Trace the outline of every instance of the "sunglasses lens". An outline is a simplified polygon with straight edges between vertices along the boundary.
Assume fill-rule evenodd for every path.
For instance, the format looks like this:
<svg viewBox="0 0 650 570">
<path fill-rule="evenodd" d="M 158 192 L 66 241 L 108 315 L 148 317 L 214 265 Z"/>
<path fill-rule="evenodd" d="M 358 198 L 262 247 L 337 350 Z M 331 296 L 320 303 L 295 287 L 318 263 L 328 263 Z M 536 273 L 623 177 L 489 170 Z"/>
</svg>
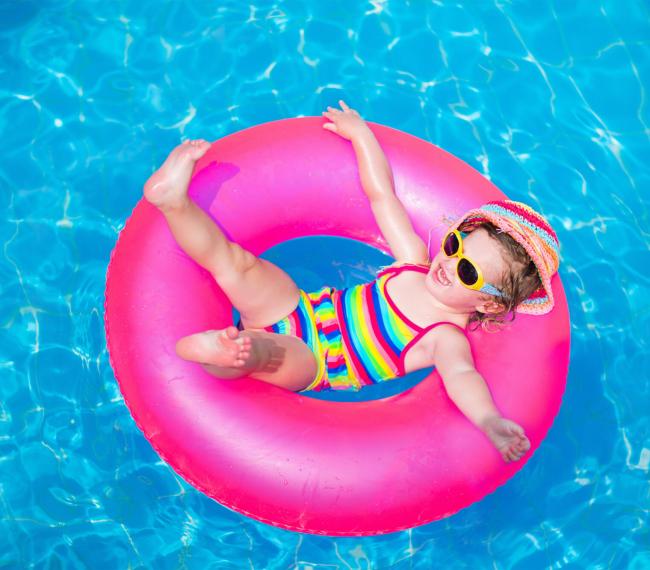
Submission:
<svg viewBox="0 0 650 570">
<path fill-rule="evenodd" d="M 473 264 L 466 259 L 462 258 L 464 259 L 460 259 L 457 268 L 457 272 L 460 280 L 465 284 L 470 286 L 476 284 L 478 280 L 478 273 L 476 269 Z"/>
<path fill-rule="evenodd" d="M 451 233 L 446 236 L 443 246 L 444 251 L 447 256 L 451 256 L 458 252 L 459 248 L 459 242 L 457 236 L 453 233 Z"/>
</svg>

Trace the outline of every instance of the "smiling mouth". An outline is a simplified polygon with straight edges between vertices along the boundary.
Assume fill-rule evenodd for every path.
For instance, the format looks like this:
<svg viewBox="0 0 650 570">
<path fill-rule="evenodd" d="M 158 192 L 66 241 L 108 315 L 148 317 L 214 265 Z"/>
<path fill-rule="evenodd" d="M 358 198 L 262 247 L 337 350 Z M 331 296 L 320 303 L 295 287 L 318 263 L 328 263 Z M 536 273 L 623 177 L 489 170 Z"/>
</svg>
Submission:
<svg viewBox="0 0 650 570">
<path fill-rule="evenodd" d="M 447 277 L 442 266 L 443 265 L 439 265 L 437 269 L 434 273 L 434 276 L 436 280 L 440 285 L 447 286 L 451 285 L 451 282 Z"/>
</svg>

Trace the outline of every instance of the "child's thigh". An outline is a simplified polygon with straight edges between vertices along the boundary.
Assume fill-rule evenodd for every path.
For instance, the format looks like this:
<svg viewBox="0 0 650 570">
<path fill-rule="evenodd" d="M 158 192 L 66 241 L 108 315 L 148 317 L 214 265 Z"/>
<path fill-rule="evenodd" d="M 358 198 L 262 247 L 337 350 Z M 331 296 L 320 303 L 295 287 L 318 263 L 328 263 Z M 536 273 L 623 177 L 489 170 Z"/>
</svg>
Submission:
<svg viewBox="0 0 650 570">
<path fill-rule="evenodd" d="M 256 258 L 245 270 L 228 272 L 219 276 L 216 280 L 234 307 L 240 313 L 243 325 L 246 329 L 255 328 L 259 329 L 272 325 L 292 312 L 298 304 L 300 296 L 299 289 L 291 277 L 283 270 L 269 261 L 260 258 Z"/>
<path fill-rule="evenodd" d="M 265 362 L 263 366 L 249 375 L 254 378 L 294 391 L 300 391 L 307 387 L 315 378 L 319 368 L 317 358 L 307 344 L 301 339 L 293 335 L 277 334 L 262 330 L 247 329 L 241 334 L 254 337 L 260 353 L 265 355 Z"/>
</svg>

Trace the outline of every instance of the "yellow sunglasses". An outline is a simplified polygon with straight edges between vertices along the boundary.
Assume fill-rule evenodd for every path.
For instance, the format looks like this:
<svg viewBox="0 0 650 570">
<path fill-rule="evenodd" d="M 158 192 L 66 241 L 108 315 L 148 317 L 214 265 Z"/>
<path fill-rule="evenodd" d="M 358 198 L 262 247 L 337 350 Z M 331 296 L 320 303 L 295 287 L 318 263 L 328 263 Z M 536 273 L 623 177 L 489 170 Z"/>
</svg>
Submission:
<svg viewBox="0 0 650 570">
<path fill-rule="evenodd" d="M 485 282 L 481 271 L 478 265 L 463 254 L 463 238 L 469 234 L 455 229 L 447 233 L 442 241 L 441 249 L 447 257 L 458 257 L 459 259 L 456 268 L 457 274 L 460 281 L 467 288 L 495 296 L 503 296 L 503 293 L 491 284 Z"/>
</svg>

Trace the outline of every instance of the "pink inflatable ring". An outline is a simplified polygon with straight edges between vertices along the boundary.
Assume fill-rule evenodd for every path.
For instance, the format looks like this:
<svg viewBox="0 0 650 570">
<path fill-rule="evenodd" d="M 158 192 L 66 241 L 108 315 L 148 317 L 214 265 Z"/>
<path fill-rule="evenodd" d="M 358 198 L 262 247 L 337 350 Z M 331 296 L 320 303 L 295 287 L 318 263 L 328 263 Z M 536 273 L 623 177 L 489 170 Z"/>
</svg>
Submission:
<svg viewBox="0 0 650 570">
<path fill-rule="evenodd" d="M 520 469 L 542 441 L 558 412 L 565 387 L 570 342 L 568 309 L 559 276 L 552 283 L 557 306 L 545 316 L 518 316 L 511 329 L 496 334 L 470 333 L 476 367 L 483 374 L 500 412 L 523 426 L 533 447 L 519 462 L 506 463 L 488 439 L 452 404 L 436 371 L 406 392 L 379 400 L 359 402 L 332 402 L 288 391 L 255 379 L 221 380 L 177 356 L 174 347 L 180 337 L 203 330 L 223 328 L 232 323 L 232 306 L 209 273 L 190 259 L 175 242 L 162 215 L 146 201 L 140 200 L 119 236 L 107 273 L 105 313 L 107 342 L 112 366 L 126 403 L 136 423 L 159 455 L 192 485 L 224 506 L 263 522 L 296 531 L 337 536 L 373 535 L 402 530 L 446 517 L 491 493 Z M 273 122 L 250 128 L 216 141 L 196 166 L 190 188 L 190 196 L 216 220 L 229 237 L 257 255 L 284 240 L 311 235 L 334 235 L 360 240 L 389 253 L 360 185 L 354 152 L 349 142 L 321 128 L 325 119 L 310 117 Z M 436 248 L 447 223 L 471 208 L 505 195 L 474 169 L 428 142 L 398 131 L 370 123 L 394 170 L 396 192 L 408 210 L 415 229 L 425 239 L 433 226 L 432 248 Z"/>
</svg>

